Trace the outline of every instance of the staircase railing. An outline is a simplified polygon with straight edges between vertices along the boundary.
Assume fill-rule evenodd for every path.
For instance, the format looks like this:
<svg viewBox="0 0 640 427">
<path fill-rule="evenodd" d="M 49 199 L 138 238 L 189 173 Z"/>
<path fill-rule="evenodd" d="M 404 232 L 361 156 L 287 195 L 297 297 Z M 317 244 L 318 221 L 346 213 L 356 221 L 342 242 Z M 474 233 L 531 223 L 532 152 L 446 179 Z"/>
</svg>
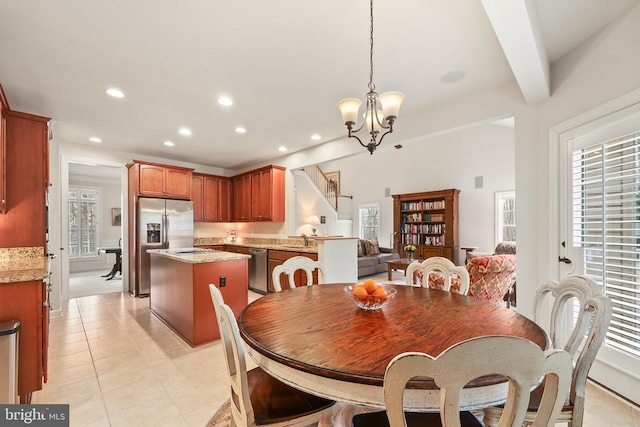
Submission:
<svg viewBox="0 0 640 427">
<path fill-rule="evenodd" d="M 352 196 L 339 194 L 337 183 L 327 178 L 324 172 L 316 165 L 301 168 L 309 177 L 326 199 L 337 212 L 338 219 L 343 219 L 352 220 Z"/>
</svg>

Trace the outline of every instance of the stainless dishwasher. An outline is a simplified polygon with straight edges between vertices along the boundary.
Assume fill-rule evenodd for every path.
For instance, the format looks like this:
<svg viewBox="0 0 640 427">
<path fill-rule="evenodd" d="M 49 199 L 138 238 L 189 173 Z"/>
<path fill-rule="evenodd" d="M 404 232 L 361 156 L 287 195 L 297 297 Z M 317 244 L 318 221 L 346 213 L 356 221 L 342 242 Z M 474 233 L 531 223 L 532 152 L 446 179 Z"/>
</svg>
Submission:
<svg viewBox="0 0 640 427">
<path fill-rule="evenodd" d="M 268 271 L 267 266 L 267 249 L 253 248 L 249 248 L 249 252 L 251 256 L 249 260 L 249 288 L 254 291 L 263 294 L 268 294 L 267 283 L 267 275 Z"/>
</svg>

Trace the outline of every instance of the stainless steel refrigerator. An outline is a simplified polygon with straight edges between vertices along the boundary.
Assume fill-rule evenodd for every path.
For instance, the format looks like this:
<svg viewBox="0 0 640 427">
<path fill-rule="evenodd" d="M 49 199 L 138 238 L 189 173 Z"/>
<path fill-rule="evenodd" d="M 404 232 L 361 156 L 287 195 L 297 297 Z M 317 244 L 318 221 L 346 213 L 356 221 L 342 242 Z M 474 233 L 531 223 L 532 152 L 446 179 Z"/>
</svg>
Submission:
<svg viewBox="0 0 640 427">
<path fill-rule="evenodd" d="M 140 197 L 138 201 L 138 233 L 136 245 L 138 253 L 138 296 L 148 296 L 150 291 L 150 255 L 146 252 L 148 249 L 187 248 L 193 247 L 193 236 L 194 222 L 192 201 L 149 198 Z"/>
</svg>

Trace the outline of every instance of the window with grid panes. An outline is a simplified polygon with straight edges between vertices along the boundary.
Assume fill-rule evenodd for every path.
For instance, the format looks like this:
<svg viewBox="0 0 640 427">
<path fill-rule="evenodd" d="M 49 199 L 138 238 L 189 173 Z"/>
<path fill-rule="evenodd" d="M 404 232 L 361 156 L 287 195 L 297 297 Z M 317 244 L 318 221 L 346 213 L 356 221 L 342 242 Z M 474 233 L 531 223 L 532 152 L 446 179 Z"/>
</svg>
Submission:
<svg viewBox="0 0 640 427">
<path fill-rule="evenodd" d="M 359 237 L 362 239 L 371 239 L 376 238 L 379 242 L 380 238 L 380 204 L 366 204 L 364 205 L 360 205 L 359 210 L 360 228 Z"/>
<path fill-rule="evenodd" d="M 640 131 L 625 136 L 574 150 L 572 156 L 573 228 L 572 232 L 574 245 L 583 249 L 584 273 L 602 285 L 604 294 L 613 301 L 613 317 L 604 344 L 640 359 Z"/>
<path fill-rule="evenodd" d="M 69 246 L 69 258 L 73 258 L 94 257 L 98 256 L 98 244 L 97 240 L 98 232 L 98 221 L 97 214 L 100 195 L 98 190 L 75 188 L 69 188 L 68 202 L 69 206 L 68 212 Z"/>
</svg>

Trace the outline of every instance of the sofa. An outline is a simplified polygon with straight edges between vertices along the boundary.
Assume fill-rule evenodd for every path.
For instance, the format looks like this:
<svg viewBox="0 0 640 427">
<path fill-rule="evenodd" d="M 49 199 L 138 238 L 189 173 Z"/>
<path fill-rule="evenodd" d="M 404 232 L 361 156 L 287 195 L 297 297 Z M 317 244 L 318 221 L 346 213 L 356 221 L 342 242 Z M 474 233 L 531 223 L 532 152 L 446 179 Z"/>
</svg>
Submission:
<svg viewBox="0 0 640 427">
<path fill-rule="evenodd" d="M 388 271 L 386 261 L 394 260 L 399 258 L 398 254 L 394 253 L 392 248 L 379 247 L 377 244 L 377 240 L 368 240 L 360 239 L 358 242 L 358 277 L 365 276 Z"/>
</svg>

